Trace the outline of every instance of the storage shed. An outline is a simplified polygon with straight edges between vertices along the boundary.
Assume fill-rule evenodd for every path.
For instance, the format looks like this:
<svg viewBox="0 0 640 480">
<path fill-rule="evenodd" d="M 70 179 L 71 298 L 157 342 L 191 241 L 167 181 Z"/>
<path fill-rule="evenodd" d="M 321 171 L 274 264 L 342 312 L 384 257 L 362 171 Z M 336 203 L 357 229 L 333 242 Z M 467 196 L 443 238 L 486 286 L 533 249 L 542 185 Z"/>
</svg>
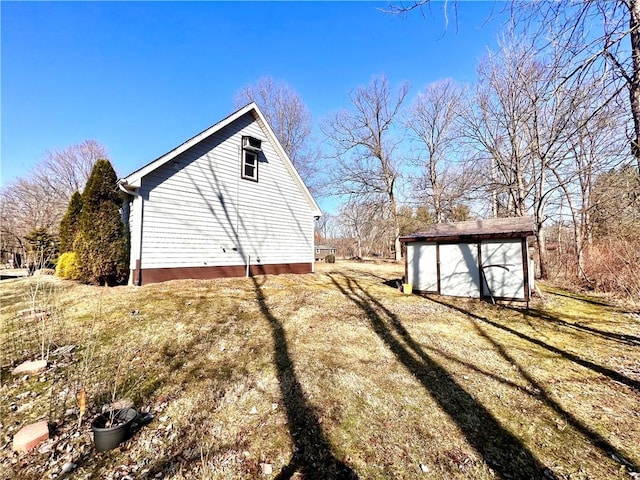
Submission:
<svg viewBox="0 0 640 480">
<path fill-rule="evenodd" d="M 502 300 L 529 300 L 533 282 L 533 269 L 530 264 L 526 238 L 535 234 L 533 220 L 529 217 L 515 217 L 432 225 L 424 231 L 400 237 L 406 248 L 405 280 L 412 285 L 413 291 L 423 293 L 437 293 L 443 295 L 480 298 L 485 297 Z"/>
</svg>

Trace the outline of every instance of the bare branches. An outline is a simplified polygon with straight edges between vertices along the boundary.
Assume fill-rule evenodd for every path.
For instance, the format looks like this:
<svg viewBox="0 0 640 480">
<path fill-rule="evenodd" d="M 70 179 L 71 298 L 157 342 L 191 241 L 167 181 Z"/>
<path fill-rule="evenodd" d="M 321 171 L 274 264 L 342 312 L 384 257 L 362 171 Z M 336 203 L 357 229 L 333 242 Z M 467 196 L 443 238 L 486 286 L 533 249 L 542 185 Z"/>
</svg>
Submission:
<svg viewBox="0 0 640 480">
<path fill-rule="evenodd" d="M 325 122 L 323 131 L 331 141 L 338 156 L 344 155 L 353 150 L 359 150 L 358 154 L 375 159 L 380 162 L 383 170 L 393 170 L 391 155 L 398 142 L 391 137 L 390 133 L 391 128 L 398 119 L 398 114 L 409 90 L 408 84 L 402 84 L 395 95 L 391 91 L 386 76 L 373 77 L 369 85 L 359 87 L 349 94 L 353 110 L 343 110 L 335 114 L 329 122 Z"/>
<path fill-rule="evenodd" d="M 41 188 L 46 190 L 66 204 L 73 193 L 82 190 L 96 160 L 108 158 L 108 152 L 105 146 L 94 140 L 87 140 L 77 145 L 72 145 L 61 150 L 57 149 L 47 152 L 44 158 L 35 168 L 32 173 L 32 178 Z"/>
<path fill-rule="evenodd" d="M 385 197 L 390 214 L 394 221 L 396 258 L 400 260 L 399 227 L 396 196 L 397 182 L 400 176 L 400 161 L 394 156 L 394 151 L 400 140 L 395 135 L 393 129 L 399 119 L 400 110 L 407 96 L 409 89 L 408 83 L 402 84 L 394 95 L 385 76 L 373 77 L 369 85 L 359 87 L 350 93 L 351 109 L 338 112 L 323 124 L 323 131 L 330 141 L 335 151 L 335 164 L 332 169 L 333 192 L 339 194 Z"/>
<path fill-rule="evenodd" d="M 431 0 L 415 0 L 412 2 L 401 2 L 398 4 L 390 3 L 387 9 L 380 9 L 382 12 L 395 15 L 404 15 L 414 10 L 419 10 L 424 17 L 425 15 L 424 9 L 426 7 L 430 9 L 432 4 Z M 458 0 L 449 1 L 451 0 L 445 0 L 442 3 L 442 8 L 444 17 L 445 29 L 449 23 L 449 9 L 453 9 L 453 18 L 457 21 Z"/>
<path fill-rule="evenodd" d="M 419 94 L 403 117 L 412 149 L 395 137 L 381 144 L 376 138 L 386 136 L 384 111 L 375 108 L 376 86 L 354 91 L 350 97 L 353 108 L 336 114 L 327 133 L 336 151 L 336 192 L 353 194 L 366 201 L 389 195 L 389 178 L 397 185 L 398 164 L 391 160 L 386 171 L 384 161 L 401 152 L 411 155 L 418 173 L 411 184 L 419 208 L 427 207 L 437 222 L 457 215 L 453 207 L 457 202 L 466 206 L 467 198 L 456 195 L 485 193 L 478 203 L 490 204 L 493 216 L 534 215 L 538 229 L 538 264 L 544 277 L 546 264 L 545 230 L 551 223 L 566 230 L 571 225 L 578 273 L 584 275 L 583 255 L 596 225 L 611 229 L 624 223 L 623 229 L 637 231 L 637 178 L 630 174 L 631 162 L 638 173 L 640 166 L 640 0 L 571 0 L 527 2 L 512 0 L 510 24 L 498 52 L 485 57 L 478 67 L 478 80 L 470 95 L 455 96 L 446 81 L 431 85 Z M 390 14 L 424 13 L 435 4 L 428 0 L 390 4 L 384 12 Z M 459 4 L 453 0 L 437 6 L 444 9 L 445 25 Z M 624 222 L 615 220 L 615 207 L 624 210 Z M 616 195 L 610 187 L 615 184 L 622 195 Z M 393 105 L 393 97 L 386 95 L 387 104 Z M 410 219 L 412 210 L 401 214 Z"/>
<path fill-rule="evenodd" d="M 451 212 L 455 202 L 463 197 L 464 193 L 456 188 L 460 184 L 454 163 L 456 141 L 458 134 L 457 125 L 461 107 L 461 90 L 450 80 L 443 80 L 426 86 L 409 108 L 408 116 L 405 123 L 418 145 L 418 157 L 413 161 L 420 170 L 418 176 L 414 181 L 414 189 L 418 197 L 431 207 L 435 216 L 436 223 L 442 223 Z"/>
<path fill-rule="evenodd" d="M 257 103 L 302 178 L 311 189 L 317 186 L 315 176 L 318 172 L 317 162 L 318 155 L 309 144 L 312 128 L 312 120 L 311 113 L 296 91 L 286 83 L 277 81 L 269 76 L 258 78 L 254 84 L 246 86 L 237 93 L 235 99 L 235 107 L 241 107 L 253 101 Z"/>
<path fill-rule="evenodd" d="M 70 146 L 64 149 L 47 152 L 42 161 L 37 164 L 27 177 L 18 179 L 4 186 L 0 192 L 0 222 L 2 230 L 2 250 L 19 253 L 20 249 L 24 250 L 24 236 L 37 229 L 44 229 L 51 233 L 56 233 L 70 197 L 74 192 L 82 189 L 96 160 L 107 157 L 107 148 L 95 140 L 86 140 L 80 144 Z"/>
<path fill-rule="evenodd" d="M 393 231 L 393 222 L 386 214 L 387 210 L 378 202 L 361 198 L 353 197 L 340 208 L 340 221 L 343 231 L 343 235 L 354 240 L 353 248 L 354 247 L 353 255 L 362 258 L 371 254 L 381 254 L 381 250 L 384 243 L 384 238 Z"/>
<path fill-rule="evenodd" d="M 613 81 L 618 81 L 624 84 L 628 92 L 628 112 L 633 124 L 633 133 L 630 150 L 636 161 L 636 167 L 640 172 L 640 148 L 638 144 L 640 136 L 640 2 L 636 0 L 582 0 L 578 1 L 544 2 L 533 2 L 525 9 L 514 13 L 517 24 L 533 38 L 541 52 L 552 50 L 556 52 L 556 57 L 560 51 L 564 68 L 562 84 L 583 75 L 611 76 Z"/>
<path fill-rule="evenodd" d="M 416 0 L 412 2 L 400 2 L 399 4 L 389 3 L 388 9 L 381 9 L 384 13 L 400 14 L 404 14 L 416 9 L 422 10 L 425 6 L 429 6 L 431 4 L 431 0 Z M 448 3 L 448 0 L 445 0 L 445 3 Z"/>
</svg>

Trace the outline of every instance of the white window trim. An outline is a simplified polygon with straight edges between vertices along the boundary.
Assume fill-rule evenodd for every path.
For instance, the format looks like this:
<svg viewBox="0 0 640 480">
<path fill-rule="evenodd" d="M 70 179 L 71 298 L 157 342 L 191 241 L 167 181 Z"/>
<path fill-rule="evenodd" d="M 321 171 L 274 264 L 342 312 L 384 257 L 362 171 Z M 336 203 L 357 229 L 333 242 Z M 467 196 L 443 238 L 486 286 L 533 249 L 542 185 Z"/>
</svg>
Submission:
<svg viewBox="0 0 640 480">
<path fill-rule="evenodd" d="M 258 152 L 254 152 L 246 149 L 242 149 L 241 170 L 241 178 L 253 181 L 258 182 L 258 165 L 259 163 Z M 247 156 L 251 156 L 254 160 L 254 162 L 251 166 L 254 170 L 254 176 L 246 174 L 246 167 L 249 165 L 247 161 Z"/>
</svg>

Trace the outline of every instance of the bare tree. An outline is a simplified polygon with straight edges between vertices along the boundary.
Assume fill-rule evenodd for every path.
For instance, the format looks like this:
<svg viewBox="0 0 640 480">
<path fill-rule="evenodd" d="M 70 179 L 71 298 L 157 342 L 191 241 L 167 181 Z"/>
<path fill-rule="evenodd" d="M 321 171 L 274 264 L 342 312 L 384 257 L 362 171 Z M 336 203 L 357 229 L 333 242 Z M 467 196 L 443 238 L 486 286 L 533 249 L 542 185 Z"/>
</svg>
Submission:
<svg viewBox="0 0 640 480">
<path fill-rule="evenodd" d="M 312 118 L 311 113 L 297 92 L 285 82 L 276 81 L 270 76 L 260 78 L 253 84 L 244 87 L 235 94 L 235 105 L 239 108 L 251 102 L 256 102 L 266 118 L 280 142 L 308 187 L 315 192 L 318 186 L 316 177 L 317 173 L 318 154 L 309 144 L 312 128 Z"/>
<path fill-rule="evenodd" d="M 561 48 L 565 51 L 565 79 L 596 72 L 601 76 L 606 75 L 605 71 L 611 66 L 618 79 L 622 81 L 628 96 L 628 112 L 633 124 L 629 136 L 630 151 L 635 160 L 636 168 L 640 173 L 640 0 L 568 0 L 523 2 L 512 0 L 510 4 L 511 19 L 519 31 L 518 35 L 527 38 L 534 37 L 539 51 Z M 431 0 L 415 0 L 391 5 L 385 13 L 404 14 L 413 10 L 421 11 L 432 4 Z M 458 0 L 445 0 L 443 6 L 446 24 L 451 16 L 457 18 Z M 614 88 L 611 93 L 617 95 Z"/>
<path fill-rule="evenodd" d="M 393 222 L 395 257 L 398 261 L 402 257 L 399 239 L 400 231 L 400 222 L 398 216 L 397 183 L 400 177 L 400 160 L 394 153 L 399 141 L 394 135 L 394 126 L 399 120 L 400 109 L 407 96 L 409 88 L 408 84 L 402 84 L 394 95 L 385 76 L 373 77 L 369 85 L 359 87 L 350 93 L 351 109 L 339 111 L 324 123 L 323 131 L 330 141 L 335 151 L 335 165 L 331 172 L 334 193 L 353 197 L 370 202 L 374 199 L 383 198 Z"/>
<path fill-rule="evenodd" d="M 593 236 L 602 239 L 615 241 L 621 239 L 631 240 L 638 247 L 640 236 L 640 174 L 631 165 L 623 164 L 616 168 L 601 172 L 595 177 L 591 192 L 591 209 Z"/>
<path fill-rule="evenodd" d="M 525 176 L 530 158 L 527 151 L 526 124 L 531 118 L 531 106 L 519 89 L 523 79 L 513 74 L 518 70 L 509 62 L 516 59 L 518 55 L 511 55 L 503 59 L 495 55 L 484 58 L 478 68 L 479 81 L 472 97 L 466 102 L 462 124 L 464 136 L 476 147 L 478 153 L 478 157 L 489 161 L 486 184 L 491 198 L 493 216 L 522 215 L 526 213 L 525 199 L 530 186 L 526 181 Z"/>
<path fill-rule="evenodd" d="M 558 55 L 536 56 L 532 48 L 506 43 L 497 55 L 492 55 L 483 60 L 478 70 L 479 80 L 472 107 L 467 108 L 464 118 L 465 135 L 472 140 L 489 161 L 488 184 L 494 204 L 494 213 L 501 216 L 533 215 L 537 228 L 540 276 L 546 276 L 545 222 L 550 214 L 549 207 L 551 200 L 573 180 L 573 176 L 565 176 L 561 182 L 556 174 L 563 165 L 572 141 L 603 111 L 615 96 L 605 95 L 615 83 L 610 83 L 606 77 L 590 81 L 584 76 L 576 76 L 567 82 L 563 50 Z"/>
<path fill-rule="evenodd" d="M 601 173 L 614 170 L 630 158 L 625 152 L 625 126 L 619 123 L 621 105 L 617 102 L 604 103 L 600 102 L 585 102 L 576 106 L 571 113 L 571 118 L 567 121 L 579 126 L 565 141 L 566 150 L 560 161 L 550 165 L 550 182 L 556 183 L 562 195 L 559 201 L 563 204 L 557 208 L 558 216 L 564 216 L 567 210 L 570 218 L 573 237 L 572 252 L 575 258 L 576 276 L 585 281 L 589 281 L 586 274 L 585 263 L 585 253 L 592 243 L 594 213 L 602 212 L 615 203 L 618 209 L 622 204 L 616 193 L 609 190 L 599 191 L 595 188 Z M 581 86 L 575 86 L 581 90 L 572 92 L 577 96 L 605 99 L 611 96 L 601 79 L 595 78 L 590 82 L 586 82 Z"/>
<path fill-rule="evenodd" d="M 440 223 L 452 217 L 452 210 L 462 199 L 469 190 L 469 176 L 457 158 L 456 149 L 459 145 L 458 117 L 461 109 L 461 90 L 452 80 L 446 79 L 427 85 L 410 106 L 405 124 L 418 146 L 414 164 L 420 169 L 420 173 L 414 181 L 414 188 L 420 201 L 430 206 L 434 214 L 436 223 Z"/>
<path fill-rule="evenodd" d="M 640 0 L 564 0 L 556 2 L 533 2 L 525 8 L 513 9 L 516 26 L 536 39 L 537 47 L 541 50 L 562 48 L 566 53 L 564 56 L 566 64 L 564 81 L 569 80 L 573 77 L 587 75 L 601 77 L 611 75 L 614 80 L 621 82 L 628 98 L 628 113 L 632 123 L 628 140 L 631 147 L 630 151 L 635 159 L 637 169 L 640 171 L 640 51 Z M 610 93 L 617 96 L 617 89 L 612 89 Z"/>
<path fill-rule="evenodd" d="M 584 268 L 590 285 L 605 291 L 614 291 L 634 300 L 640 299 L 640 274 L 638 268 L 640 264 L 640 174 L 633 165 L 627 164 L 596 175 L 592 191 L 593 197 L 591 215 L 593 242 L 587 249 Z"/>
<path fill-rule="evenodd" d="M 24 239 L 29 233 L 39 229 L 44 229 L 52 234 L 56 233 L 70 197 L 77 190 L 82 190 L 92 167 L 96 160 L 107 156 L 107 148 L 95 140 L 88 140 L 78 145 L 73 145 L 64 149 L 47 152 L 43 158 L 26 177 L 17 179 L 0 189 L 0 220 L 2 239 L 2 249 L 23 254 L 26 250 Z"/>
<path fill-rule="evenodd" d="M 40 190 L 33 181 L 25 179 L 18 179 L 3 187 L 0 193 L 0 218 L 2 245 L 2 250 L 21 255 L 23 259 L 27 259 L 28 245 L 25 239 L 28 234 L 36 230 L 44 230 L 55 233 L 59 221 L 57 200 L 47 191 Z"/>
<path fill-rule="evenodd" d="M 368 256 L 372 253 L 383 254 L 384 248 L 384 240 L 389 223 L 385 217 L 385 210 L 379 202 L 374 202 L 353 198 L 341 206 L 339 214 L 339 220 L 342 227 L 342 237 L 353 239 L 353 255 L 362 258 Z"/>
<path fill-rule="evenodd" d="M 592 277 L 599 272 L 585 261 L 586 254 L 596 265 L 599 257 L 602 266 L 629 264 L 633 257 L 628 255 L 624 262 L 617 263 L 607 256 L 616 252 L 617 241 L 626 241 L 621 232 L 637 231 L 637 217 L 633 206 L 638 197 L 635 179 L 640 173 L 640 0 L 560 0 L 549 2 L 510 2 L 504 5 L 511 10 L 509 30 L 512 42 L 521 38 L 516 59 L 485 60 L 479 71 L 480 82 L 473 103 L 466 107 L 466 129 L 475 139 L 478 159 L 487 164 L 487 180 L 494 215 L 519 214 L 525 211 L 535 217 L 538 228 L 538 246 L 541 274 L 545 275 L 545 221 L 549 218 L 557 227 L 557 232 L 571 233 L 573 242 L 565 253 L 575 255 L 576 274 L 592 284 L 599 284 Z M 404 13 L 429 6 L 431 0 L 418 0 L 390 8 L 391 13 Z M 602 226 L 607 233 L 605 253 L 592 253 L 604 244 L 592 244 L 593 231 L 601 233 Z M 444 3 L 444 8 L 455 16 L 459 2 L 453 0 Z"/>
<path fill-rule="evenodd" d="M 316 243 L 321 243 L 330 242 L 337 237 L 337 233 L 338 226 L 337 223 L 338 219 L 336 215 L 329 213 L 325 213 L 316 221 L 315 228 L 315 235 Z"/>
<path fill-rule="evenodd" d="M 36 184 L 38 189 L 49 192 L 57 200 L 66 204 L 73 193 L 77 191 L 82 191 L 94 165 L 97 160 L 108 158 L 108 149 L 98 141 L 90 139 L 76 145 L 72 145 L 63 149 L 56 149 L 52 151 L 47 151 L 42 161 L 38 163 L 31 173 L 31 181 Z"/>
</svg>

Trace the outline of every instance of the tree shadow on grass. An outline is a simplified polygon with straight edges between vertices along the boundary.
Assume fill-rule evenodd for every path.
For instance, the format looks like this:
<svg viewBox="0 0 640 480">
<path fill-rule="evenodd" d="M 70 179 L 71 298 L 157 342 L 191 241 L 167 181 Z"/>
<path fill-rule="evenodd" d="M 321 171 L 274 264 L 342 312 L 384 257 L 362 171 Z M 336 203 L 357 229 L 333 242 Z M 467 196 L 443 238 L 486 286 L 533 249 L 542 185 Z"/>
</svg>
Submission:
<svg viewBox="0 0 640 480">
<path fill-rule="evenodd" d="M 635 380 L 608 368 L 584 359 L 575 354 L 566 351 L 535 338 L 520 332 L 512 328 L 489 319 L 472 313 L 464 309 L 441 300 L 437 300 L 433 297 L 429 297 L 430 300 L 469 316 L 477 320 L 493 326 L 497 328 L 543 348 L 577 364 L 609 378 L 615 381 L 626 385 L 640 392 L 640 381 Z"/>
<path fill-rule="evenodd" d="M 554 289 L 553 291 L 547 292 L 545 289 L 545 293 L 550 293 L 550 294 L 563 297 L 568 298 L 572 300 L 577 300 L 597 306 L 603 307 L 609 310 L 616 311 L 623 313 L 633 313 L 632 311 L 628 311 L 615 306 L 611 304 L 606 301 L 591 297 L 591 296 L 579 293 L 565 292 Z"/>
<path fill-rule="evenodd" d="M 580 323 L 576 323 L 568 322 L 558 317 L 537 309 L 527 309 L 524 315 L 535 317 L 543 321 L 553 323 L 561 327 L 572 329 L 591 334 L 595 336 L 632 346 L 640 346 L 640 337 L 632 335 L 622 334 L 594 328 Z"/>
<path fill-rule="evenodd" d="M 639 472 L 638 467 L 624 454 L 612 445 L 601 435 L 583 423 L 554 400 L 551 397 L 544 387 L 540 384 L 526 371 L 520 366 L 515 358 L 508 353 L 504 346 L 494 339 L 480 324 L 486 324 L 508 332 L 560 355 L 585 367 L 609 377 L 617 381 L 621 377 L 625 380 L 620 383 L 637 383 L 613 371 L 587 361 L 583 360 L 576 356 L 521 333 L 464 309 L 441 300 L 430 297 L 427 299 L 459 312 L 466 316 L 470 319 L 479 335 L 486 339 L 498 352 L 504 359 L 517 368 L 519 374 L 538 392 L 537 396 L 563 418 L 570 425 L 584 436 L 596 447 L 608 456 L 615 458 L 633 472 Z"/>
<path fill-rule="evenodd" d="M 437 362 L 415 341 L 397 317 L 369 293 L 354 279 L 342 274 L 328 275 L 339 291 L 363 311 L 367 317 L 373 330 L 387 346 L 398 360 L 432 397 L 446 414 L 455 422 L 470 444 L 483 458 L 486 464 L 492 468 L 499 478 L 517 479 L 555 478 L 551 470 L 543 466 L 519 439 L 500 425 L 497 419 L 469 393 Z"/>
<path fill-rule="evenodd" d="M 357 474 L 349 467 L 334 456 L 331 446 L 323 431 L 312 406 L 308 404 L 302 386 L 297 378 L 294 365 L 290 355 L 285 331 L 281 321 L 272 314 L 262 289 L 262 285 L 256 277 L 252 277 L 256 296 L 261 312 L 270 325 L 274 344 L 274 358 L 281 395 L 287 418 L 288 426 L 294 445 L 294 452 L 289 464 L 285 466 L 277 476 L 276 479 L 290 479 L 298 472 L 306 479 L 358 479 Z"/>
</svg>

